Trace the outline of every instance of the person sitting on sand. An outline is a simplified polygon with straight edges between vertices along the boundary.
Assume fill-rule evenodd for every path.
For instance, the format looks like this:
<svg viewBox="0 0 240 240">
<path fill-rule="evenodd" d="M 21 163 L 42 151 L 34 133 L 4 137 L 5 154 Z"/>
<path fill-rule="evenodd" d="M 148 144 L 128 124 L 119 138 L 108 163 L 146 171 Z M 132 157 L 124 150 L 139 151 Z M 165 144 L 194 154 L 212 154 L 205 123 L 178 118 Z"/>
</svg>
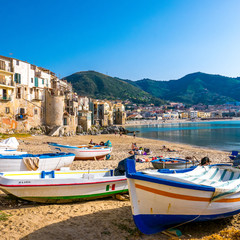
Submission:
<svg viewBox="0 0 240 240">
<path fill-rule="evenodd" d="M 162 149 L 159 150 L 170 152 L 176 152 L 176 150 L 172 150 L 169 148 L 167 148 L 164 144 L 162 148 Z"/>
<path fill-rule="evenodd" d="M 89 143 L 89 144 L 93 145 L 94 144 L 92 138 Z"/>
<path fill-rule="evenodd" d="M 99 145 L 102 146 L 104 146 L 104 142 L 102 140 Z"/>
<path fill-rule="evenodd" d="M 132 149 L 133 151 L 138 150 L 138 148 L 136 144 L 137 143 L 132 143 Z"/>
<path fill-rule="evenodd" d="M 206 166 L 210 164 L 210 161 L 208 157 L 205 157 L 201 159 L 201 164 L 199 165 L 203 166 Z"/>
</svg>

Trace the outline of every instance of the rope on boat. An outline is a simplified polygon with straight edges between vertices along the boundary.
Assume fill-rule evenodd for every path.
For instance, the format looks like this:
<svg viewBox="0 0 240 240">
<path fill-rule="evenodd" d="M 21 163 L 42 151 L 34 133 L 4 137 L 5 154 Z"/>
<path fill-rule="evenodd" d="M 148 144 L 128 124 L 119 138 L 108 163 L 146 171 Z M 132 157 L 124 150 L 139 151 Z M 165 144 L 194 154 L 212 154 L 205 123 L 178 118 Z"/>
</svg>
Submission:
<svg viewBox="0 0 240 240">
<path fill-rule="evenodd" d="M 39 167 L 39 158 L 37 157 L 27 157 L 23 158 L 23 161 L 28 170 L 33 171 L 31 170 L 36 171 Z"/>
</svg>

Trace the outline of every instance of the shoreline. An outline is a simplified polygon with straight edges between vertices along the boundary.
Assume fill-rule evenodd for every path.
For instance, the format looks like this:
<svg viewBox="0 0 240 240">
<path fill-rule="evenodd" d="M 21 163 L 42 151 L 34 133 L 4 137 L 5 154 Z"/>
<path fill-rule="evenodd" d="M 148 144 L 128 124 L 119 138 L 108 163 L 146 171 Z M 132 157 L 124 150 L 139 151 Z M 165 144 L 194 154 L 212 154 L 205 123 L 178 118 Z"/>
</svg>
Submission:
<svg viewBox="0 0 240 240">
<path fill-rule="evenodd" d="M 121 126 L 125 127 L 123 126 L 128 127 L 140 126 L 159 125 L 163 125 L 179 123 L 198 123 L 211 122 L 228 121 L 240 121 L 240 117 L 235 117 L 237 118 L 227 119 L 222 119 L 216 120 L 218 119 L 212 120 L 201 120 L 199 119 L 195 121 L 187 120 L 188 119 L 183 119 L 165 120 L 165 122 L 162 121 L 164 120 L 133 120 L 133 123 L 127 123 L 124 125 Z"/>
</svg>

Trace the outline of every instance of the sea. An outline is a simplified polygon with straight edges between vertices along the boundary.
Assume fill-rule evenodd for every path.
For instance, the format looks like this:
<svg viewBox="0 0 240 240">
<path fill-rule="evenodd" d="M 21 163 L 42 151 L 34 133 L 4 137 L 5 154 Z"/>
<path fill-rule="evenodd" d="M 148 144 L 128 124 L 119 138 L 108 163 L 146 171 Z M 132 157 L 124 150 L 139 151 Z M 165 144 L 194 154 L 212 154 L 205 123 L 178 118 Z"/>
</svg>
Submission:
<svg viewBox="0 0 240 240">
<path fill-rule="evenodd" d="M 201 147 L 214 149 L 226 151 L 240 151 L 240 121 L 223 121 L 201 122 L 195 122 L 167 123 L 152 125 L 144 125 L 124 127 L 128 130 L 136 132 L 136 137 L 141 137 L 151 139 L 162 140 L 172 142 L 187 144 Z"/>
</svg>

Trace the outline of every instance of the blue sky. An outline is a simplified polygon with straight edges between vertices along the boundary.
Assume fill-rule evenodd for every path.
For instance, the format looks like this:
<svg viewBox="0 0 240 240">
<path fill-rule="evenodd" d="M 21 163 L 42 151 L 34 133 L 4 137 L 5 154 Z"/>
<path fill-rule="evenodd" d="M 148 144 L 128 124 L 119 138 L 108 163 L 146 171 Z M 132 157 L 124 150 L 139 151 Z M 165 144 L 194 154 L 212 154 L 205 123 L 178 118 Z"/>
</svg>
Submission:
<svg viewBox="0 0 240 240">
<path fill-rule="evenodd" d="M 240 76 L 240 0 L 120 0 L 84 0 L 43 0 L 39 1 L 33 0 L 0 0 L 0 10 L 1 22 L 0 55 L 8 56 L 27 61 L 33 64 L 50 69 L 60 77 L 64 77 L 78 71 L 94 70 L 111 76 L 125 79 L 138 80 L 144 78 L 148 78 L 156 80 L 166 80 L 177 79 L 187 74 L 199 71 L 212 74 L 218 74 L 233 77 Z"/>
</svg>

